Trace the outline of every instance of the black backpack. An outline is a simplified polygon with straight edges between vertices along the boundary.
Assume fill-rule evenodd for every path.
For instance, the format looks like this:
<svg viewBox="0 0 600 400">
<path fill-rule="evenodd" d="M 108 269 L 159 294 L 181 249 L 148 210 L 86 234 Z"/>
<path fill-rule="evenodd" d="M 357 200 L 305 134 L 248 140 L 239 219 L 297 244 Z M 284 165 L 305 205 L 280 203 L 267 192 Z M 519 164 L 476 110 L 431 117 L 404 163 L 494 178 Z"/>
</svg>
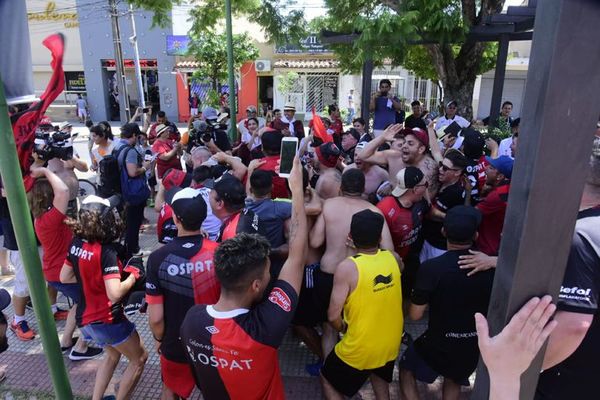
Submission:
<svg viewBox="0 0 600 400">
<path fill-rule="evenodd" d="M 99 178 L 98 192 L 100 197 L 107 198 L 115 194 L 122 194 L 121 184 L 120 169 L 119 167 L 118 158 L 122 150 L 127 148 L 130 146 L 123 146 L 118 149 L 113 150 L 112 153 L 102 158 L 98 164 Z"/>
</svg>

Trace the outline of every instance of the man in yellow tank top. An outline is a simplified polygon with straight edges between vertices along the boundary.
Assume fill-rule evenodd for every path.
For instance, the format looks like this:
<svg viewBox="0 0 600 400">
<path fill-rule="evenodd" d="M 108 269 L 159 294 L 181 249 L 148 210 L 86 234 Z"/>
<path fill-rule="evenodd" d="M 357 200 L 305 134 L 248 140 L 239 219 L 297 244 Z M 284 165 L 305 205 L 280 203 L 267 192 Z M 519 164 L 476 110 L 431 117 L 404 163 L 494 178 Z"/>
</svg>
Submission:
<svg viewBox="0 0 600 400">
<path fill-rule="evenodd" d="M 399 352 L 403 330 L 402 297 L 400 278 L 402 266 L 402 261 L 396 253 L 379 248 L 384 220 L 383 216 L 367 209 L 353 215 L 351 223 L 350 238 L 357 250 L 357 254 L 342 261 L 336 269 L 328 314 L 329 323 L 337 330 L 344 333 L 343 337 L 327 357 L 321 372 L 324 394 L 327 399 L 341 399 L 345 396 L 352 397 L 369 377 L 377 399 L 389 399 L 389 384 L 392 380 L 394 364 Z"/>
</svg>

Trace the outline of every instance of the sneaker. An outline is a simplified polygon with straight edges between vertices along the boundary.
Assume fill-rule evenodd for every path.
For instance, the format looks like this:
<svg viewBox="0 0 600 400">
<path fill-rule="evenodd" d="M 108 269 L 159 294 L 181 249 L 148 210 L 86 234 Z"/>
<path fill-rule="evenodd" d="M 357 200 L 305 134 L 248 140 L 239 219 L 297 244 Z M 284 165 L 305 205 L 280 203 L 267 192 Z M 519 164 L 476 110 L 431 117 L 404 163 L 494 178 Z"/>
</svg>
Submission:
<svg viewBox="0 0 600 400">
<path fill-rule="evenodd" d="M 33 340 L 35 336 L 35 332 L 31 329 L 30 329 L 26 320 L 24 320 L 18 323 L 11 322 L 10 329 L 14 332 L 18 339 L 24 341 L 28 341 Z"/>
<path fill-rule="evenodd" d="M 87 351 L 84 353 L 77 352 L 73 350 L 71 351 L 69 355 L 69 359 L 73 361 L 79 361 L 92 359 L 102 354 L 103 350 L 102 348 L 90 347 L 88 347 Z"/>
<path fill-rule="evenodd" d="M 55 321 L 59 321 L 66 320 L 68 316 L 69 311 L 67 310 L 63 310 L 59 308 L 56 309 L 58 310 L 54 313 L 54 317 Z"/>
<path fill-rule="evenodd" d="M 26 304 L 26 309 L 33 311 L 33 305 L 31 300 L 29 300 Z"/>
<path fill-rule="evenodd" d="M 69 346 L 64 346 L 66 347 L 61 346 L 61 351 L 62 353 L 66 353 L 67 351 L 71 350 L 76 343 L 78 341 L 79 337 L 73 337 L 72 340 L 72 344 Z"/>
</svg>

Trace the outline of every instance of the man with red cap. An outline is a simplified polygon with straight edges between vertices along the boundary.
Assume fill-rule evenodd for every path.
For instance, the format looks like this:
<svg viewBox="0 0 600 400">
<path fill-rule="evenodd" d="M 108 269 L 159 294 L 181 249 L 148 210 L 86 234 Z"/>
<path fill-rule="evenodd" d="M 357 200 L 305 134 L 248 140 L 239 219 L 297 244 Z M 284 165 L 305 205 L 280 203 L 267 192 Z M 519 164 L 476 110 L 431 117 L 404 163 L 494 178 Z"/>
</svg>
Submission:
<svg viewBox="0 0 600 400">
<path fill-rule="evenodd" d="M 407 129 L 402 129 L 402 125 L 396 124 L 387 128 L 381 136 L 379 136 L 367 144 L 361 154 L 363 161 L 369 162 L 388 167 L 390 178 L 390 188 L 397 183 L 395 178 L 401 169 L 411 166 L 419 168 L 424 174 L 429 186 L 429 193 L 431 198 L 437 191 L 438 184 L 437 179 L 437 165 L 430 153 L 429 148 L 429 137 L 426 131 L 419 128 Z M 387 142 L 392 142 L 391 148 L 387 150 L 377 151 L 379 147 Z M 401 148 L 393 145 L 398 141 L 398 136 L 404 136 L 404 142 Z"/>
</svg>

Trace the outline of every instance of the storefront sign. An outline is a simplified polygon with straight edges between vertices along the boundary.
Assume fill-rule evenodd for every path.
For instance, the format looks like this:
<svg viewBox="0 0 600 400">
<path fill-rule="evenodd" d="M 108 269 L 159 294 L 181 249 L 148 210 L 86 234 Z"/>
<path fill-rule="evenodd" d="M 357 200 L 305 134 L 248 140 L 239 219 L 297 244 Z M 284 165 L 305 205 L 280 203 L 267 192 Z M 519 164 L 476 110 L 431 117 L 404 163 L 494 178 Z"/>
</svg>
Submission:
<svg viewBox="0 0 600 400">
<path fill-rule="evenodd" d="M 288 44 L 276 47 L 276 53 L 283 54 L 293 54 L 306 53 L 310 54 L 321 53 L 329 53 L 332 51 L 325 47 L 320 41 L 317 35 L 311 35 L 305 39 L 301 42 L 299 46 L 295 45 Z"/>
<path fill-rule="evenodd" d="M 187 54 L 190 41 L 189 36 L 183 35 L 166 35 L 166 49 L 167 55 L 178 56 L 183 56 Z"/>
<path fill-rule="evenodd" d="M 79 26 L 79 24 L 77 16 L 77 12 L 57 12 L 56 2 L 52 1 L 48 1 L 43 11 L 37 11 L 28 13 L 28 21 L 63 22 L 65 28 L 74 28 Z"/>
<path fill-rule="evenodd" d="M 332 76 L 325 76 L 323 82 L 323 105 L 337 104 L 338 86 L 338 78 L 337 74 Z"/>
<path fill-rule="evenodd" d="M 83 71 L 69 71 L 65 73 L 65 77 L 66 91 L 86 91 L 86 85 L 85 76 Z"/>
</svg>

